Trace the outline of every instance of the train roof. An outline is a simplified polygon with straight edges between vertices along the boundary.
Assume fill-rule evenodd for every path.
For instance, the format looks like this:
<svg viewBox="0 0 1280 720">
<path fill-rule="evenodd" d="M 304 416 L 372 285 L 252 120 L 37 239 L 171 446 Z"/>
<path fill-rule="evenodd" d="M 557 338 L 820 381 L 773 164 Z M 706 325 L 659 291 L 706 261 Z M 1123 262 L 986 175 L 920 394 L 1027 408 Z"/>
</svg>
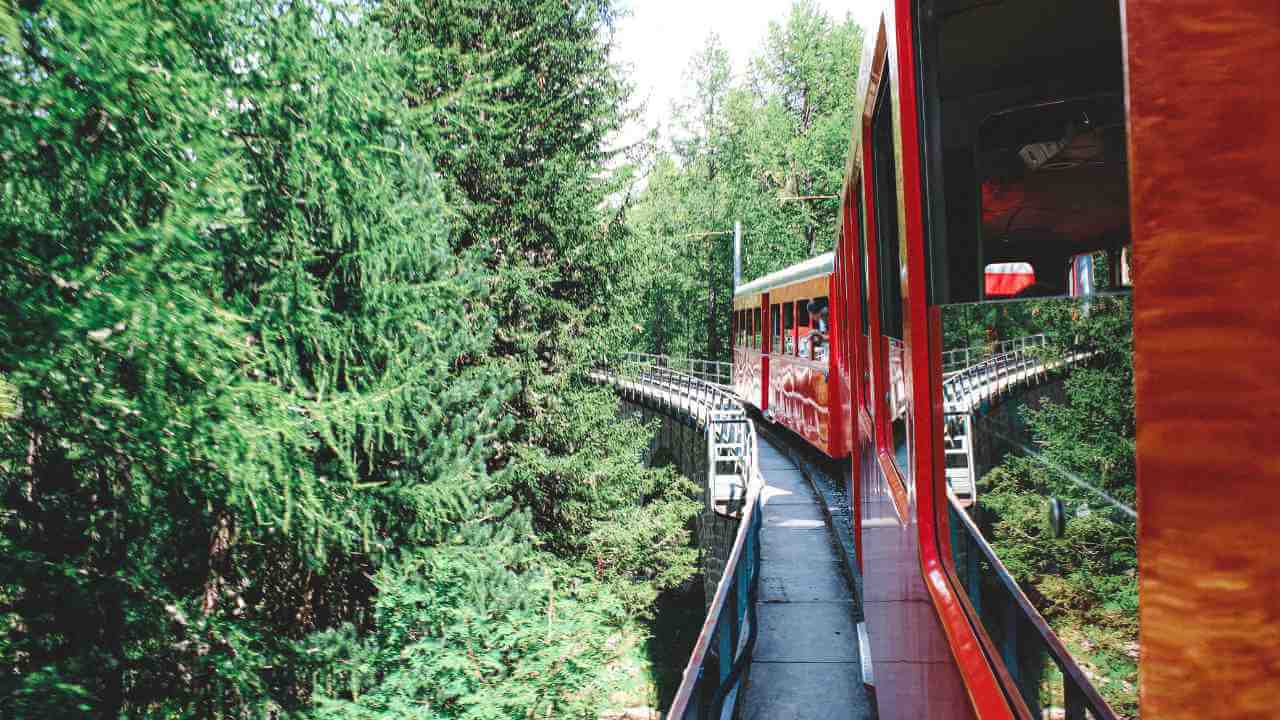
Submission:
<svg viewBox="0 0 1280 720">
<path fill-rule="evenodd" d="M 740 287 L 735 293 L 735 297 L 766 292 L 772 289 L 793 284 L 797 282 L 834 273 L 834 252 L 829 252 L 756 279 Z"/>
</svg>

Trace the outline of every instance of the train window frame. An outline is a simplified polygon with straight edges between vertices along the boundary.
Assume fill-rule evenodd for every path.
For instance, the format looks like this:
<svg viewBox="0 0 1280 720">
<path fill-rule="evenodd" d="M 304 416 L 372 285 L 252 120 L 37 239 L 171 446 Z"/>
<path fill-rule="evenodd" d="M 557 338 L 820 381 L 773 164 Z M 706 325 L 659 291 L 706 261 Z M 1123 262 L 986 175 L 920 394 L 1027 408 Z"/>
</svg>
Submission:
<svg viewBox="0 0 1280 720">
<path fill-rule="evenodd" d="M 780 352 L 773 341 L 781 338 L 782 328 L 781 304 L 775 302 L 770 305 L 770 354 L 776 354 Z"/>
<path fill-rule="evenodd" d="M 901 169 L 898 162 L 892 101 L 893 85 L 886 76 L 877 91 L 877 96 L 869 127 L 872 184 L 870 189 L 875 223 L 874 242 L 877 266 L 876 296 L 879 324 L 876 344 L 881 356 L 879 375 L 883 384 L 873 403 L 881 409 L 876 413 L 879 429 L 877 433 L 879 452 L 887 455 L 904 486 L 910 486 L 913 480 L 912 401 L 906 376 L 910 371 L 906 337 L 909 324 L 906 316 L 911 298 L 902 289 L 904 249 L 907 238 L 899 224 L 900 210 Z M 899 363 L 906 406 L 900 417 L 895 417 L 892 399 L 894 383 L 893 339 L 902 347 Z"/>
<path fill-rule="evenodd" d="M 828 313 L 827 327 L 823 330 L 817 323 L 817 319 L 810 316 L 810 328 L 809 359 L 818 362 L 831 362 L 830 342 L 831 328 L 830 315 L 831 301 L 830 294 L 811 297 L 806 303 L 816 303 L 820 301 L 826 305 Z M 822 341 L 815 345 L 812 338 L 816 331 L 822 335 Z M 823 356 L 819 359 L 817 351 L 818 346 L 823 348 Z"/>
<path fill-rule="evenodd" d="M 859 334 L 854 340 L 856 363 L 858 398 L 859 406 L 870 415 L 871 389 L 870 323 L 870 310 L 869 291 L 870 281 L 867 251 L 867 225 L 864 213 L 863 185 L 860 180 L 856 185 L 855 197 L 856 207 L 854 219 L 857 226 L 855 231 L 857 235 L 857 275 L 859 306 Z"/>
<path fill-rule="evenodd" d="M 783 332 L 783 346 L 781 354 L 795 356 L 797 352 L 796 341 L 795 302 L 793 301 L 782 302 Z"/>
</svg>

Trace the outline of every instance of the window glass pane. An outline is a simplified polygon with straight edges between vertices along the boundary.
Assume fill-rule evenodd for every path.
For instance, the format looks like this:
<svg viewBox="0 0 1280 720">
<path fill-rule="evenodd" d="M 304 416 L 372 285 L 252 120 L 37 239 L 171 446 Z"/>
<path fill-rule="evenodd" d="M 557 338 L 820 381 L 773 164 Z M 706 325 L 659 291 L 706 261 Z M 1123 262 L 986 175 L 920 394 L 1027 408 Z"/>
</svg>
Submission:
<svg viewBox="0 0 1280 720">
<path fill-rule="evenodd" d="M 862 350 L 865 360 L 861 370 L 861 391 L 862 405 L 874 419 L 876 413 L 875 408 L 877 404 L 871 396 L 871 371 L 874 357 L 869 324 L 870 300 L 872 289 L 870 279 L 870 261 L 868 251 L 867 221 L 863 195 L 864 191 L 860 184 L 857 196 L 857 202 L 859 226 L 858 231 L 858 259 L 861 270 L 860 295 L 860 324 L 862 339 Z"/>
<path fill-rule="evenodd" d="M 887 407 L 893 453 L 898 470 L 909 483 L 912 469 L 906 370 L 907 365 L 903 340 L 903 312 L 902 275 L 904 248 L 898 233 L 897 172 L 889 98 L 892 92 L 887 80 L 879 91 L 879 98 L 872 123 L 875 218 L 881 330 L 888 367 Z"/>
<path fill-rule="evenodd" d="M 763 349 L 762 340 L 763 328 L 761 320 L 762 311 L 758 307 L 753 309 L 753 347 L 759 349 Z"/>
<path fill-rule="evenodd" d="M 795 303 L 788 302 L 783 304 L 782 308 L 783 318 L 783 352 L 792 355 L 796 354 L 795 339 Z"/>
<path fill-rule="evenodd" d="M 797 355 L 802 358 L 809 359 L 811 350 L 809 337 L 811 320 L 808 307 L 810 301 L 807 299 L 801 299 L 796 301 L 797 325 Z"/>
<path fill-rule="evenodd" d="M 873 167 L 876 183 L 874 190 L 877 243 L 876 247 L 879 261 L 879 293 L 882 335 L 901 340 L 903 336 L 902 269 L 901 247 L 898 230 L 897 174 L 891 114 L 889 100 L 892 90 L 887 81 L 879 92 L 879 99 L 872 124 L 873 144 Z"/>
<path fill-rule="evenodd" d="M 869 277 L 869 266 L 867 260 L 867 244 L 863 214 L 864 206 L 862 193 L 860 186 L 857 195 L 857 212 L 858 260 L 861 271 L 861 282 L 860 323 L 861 333 L 865 336 L 869 334 L 869 290 L 870 286 Z"/>
<path fill-rule="evenodd" d="M 934 287 L 942 321 L 942 437 L 952 556 L 962 586 L 1033 717 L 1088 717 L 1072 678 L 1085 677 L 1120 717 L 1138 718 L 1138 575 L 1131 303 L 1129 287 L 1129 209 L 1119 12 L 1115 3 L 1034 3 L 1037 21 L 1073 31 L 1039 35 L 1040 49 L 1029 59 L 1016 55 L 1028 28 L 1011 5 L 994 9 L 981 35 L 957 19 L 940 20 L 936 48 L 924 52 L 957 99 L 942 98 L 926 119 L 942 146 L 928 150 L 927 163 L 941 163 L 939 201 L 926 208 L 926 232 L 944 237 L 930 257 L 934 276 L 947 281 Z M 1039 83 L 992 87 L 993 78 L 1012 66 L 1021 68 Z M 1068 654 L 1059 656 L 1045 638 L 1056 634 Z M 1039 616 L 1019 610 L 1019 595 L 1038 609 Z M 1072 88 L 1069 94 L 1051 95 L 1044 88 Z"/>
<path fill-rule="evenodd" d="M 801 341 L 800 347 L 801 355 L 816 360 L 826 360 L 828 352 L 829 303 L 827 297 L 818 297 L 806 302 L 806 309 L 811 325 L 806 335 Z"/>
<path fill-rule="evenodd" d="M 782 351 L 782 322 L 780 304 L 773 304 L 771 307 L 771 318 L 772 316 L 770 347 L 772 352 L 777 353 Z"/>
</svg>

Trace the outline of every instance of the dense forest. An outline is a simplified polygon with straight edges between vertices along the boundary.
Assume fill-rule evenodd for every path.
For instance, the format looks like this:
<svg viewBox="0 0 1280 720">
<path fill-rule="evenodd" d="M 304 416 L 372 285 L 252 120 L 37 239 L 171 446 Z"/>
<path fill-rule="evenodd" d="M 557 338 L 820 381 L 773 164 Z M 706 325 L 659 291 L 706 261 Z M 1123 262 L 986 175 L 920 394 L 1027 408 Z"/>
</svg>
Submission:
<svg viewBox="0 0 1280 720">
<path fill-rule="evenodd" d="M 642 466 L 647 429 L 617 418 L 614 398 L 586 382 L 584 371 L 601 356 L 636 349 L 724 356 L 730 289 L 729 235 L 698 234 L 744 222 L 751 275 L 830 247 L 835 202 L 782 203 L 780 197 L 838 193 L 860 37 L 850 21 L 836 22 L 803 0 L 771 30 L 745 76 L 735 79 L 727 53 L 714 36 L 691 68 L 692 93 L 640 147 L 622 147 L 619 132 L 636 111 L 624 70 L 610 61 L 618 9 L 611 0 L 379 0 L 212 0 L 25 0 L 0 6 L 0 249 L 0 712 L 3 717 L 593 718 L 620 705 L 657 700 L 644 651 L 659 594 L 694 581 L 696 489 L 669 471 Z"/>
<path fill-rule="evenodd" d="M 698 503 L 673 475 L 638 464 L 646 433 L 616 420 L 612 396 L 584 383 L 582 371 L 600 351 L 625 349 L 630 332 L 612 300 L 616 279 L 641 271 L 628 249 L 608 140 L 628 112 L 628 87 L 609 57 L 615 10 L 608 0 L 428 1 L 222 0 L 198 3 L 122 0 L 47 0 L 5 5 L 0 77 L 0 248 L 0 373 L 5 379 L 0 426 L 0 658 L 0 717 L 594 717 L 610 702 L 617 662 L 659 591 L 688 580 L 697 561 L 688 531 Z"/>
</svg>

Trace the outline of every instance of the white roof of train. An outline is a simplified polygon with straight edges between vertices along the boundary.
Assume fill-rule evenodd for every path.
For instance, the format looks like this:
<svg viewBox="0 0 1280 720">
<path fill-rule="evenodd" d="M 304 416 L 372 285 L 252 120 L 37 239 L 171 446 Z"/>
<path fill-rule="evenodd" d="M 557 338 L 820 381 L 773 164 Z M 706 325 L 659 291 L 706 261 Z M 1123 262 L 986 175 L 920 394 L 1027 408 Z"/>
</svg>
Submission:
<svg viewBox="0 0 1280 720">
<path fill-rule="evenodd" d="M 735 297 L 766 292 L 772 289 L 812 278 L 831 274 L 834 270 L 834 252 L 828 252 L 784 269 L 759 278 L 741 286 L 735 293 Z"/>
</svg>

